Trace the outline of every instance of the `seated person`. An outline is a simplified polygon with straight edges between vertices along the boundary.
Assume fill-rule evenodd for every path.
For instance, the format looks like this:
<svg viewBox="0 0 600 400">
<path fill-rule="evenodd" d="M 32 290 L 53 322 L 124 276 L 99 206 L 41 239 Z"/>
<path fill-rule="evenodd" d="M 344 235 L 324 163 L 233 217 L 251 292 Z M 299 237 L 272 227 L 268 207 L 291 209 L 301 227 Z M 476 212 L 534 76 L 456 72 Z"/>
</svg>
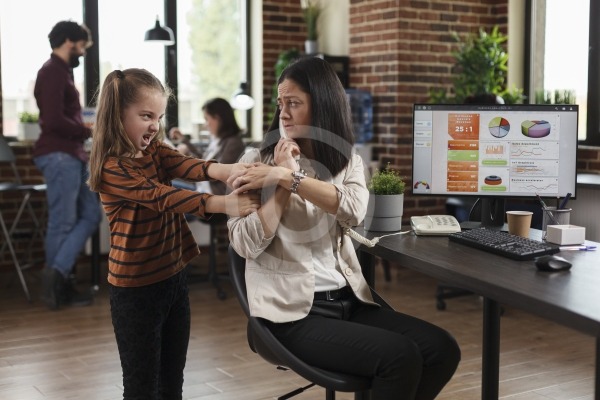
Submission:
<svg viewBox="0 0 600 400">
<path fill-rule="evenodd" d="M 255 165 L 244 173 L 232 174 L 227 182 L 238 192 L 262 190 L 262 208 L 244 217 L 232 217 L 228 222 L 230 242 L 235 251 L 246 259 L 246 282 L 251 315 L 266 319 L 270 330 L 297 357 L 318 368 L 371 378 L 373 399 L 434 399 L 454 374 L 460 359 L 460 350 L 454 338 L 443 329 L 411 316 L 380 306 L 374 302 L 362 272 L 351 238 L 344 234 L 344 228 L 358 225 L 365 216 L 369 195 L 365 182 L 362 159 L 353 149 L 354 138 L 349 104 L 342 86 L 333 68 L 325 61 L 316 57 L 307 57 L 290 64 L 278 80 L 278 108 L 261 149 L 246 153 L 241 160 Z"/>
<path fill-rule="evenodd" d="M 236 121 L 233 110 L 227 100 L 220 98 L 214 98 L 205 102 L 202 109 L 206 123 L 205 124 L 211 135 L 211 140 L 207 149 L 202 153 L 192 144 L 187 136 L 183 135 L 178 127 L 171 128 L 168 136 L 173 142 L 177 143 L 177 149 L 184 154 L 191 155 L 207 160 L 214 159 L 220 163 L 225 164 L 231 164 L 236 163 L 244 151 L 245 147 L 241 136 L 242 132 Z M 198 191 L 220 195 L 226 194 L 226 184 L 219 181 L 212 181 L 208 182 L 199 182 L 196 186 Z M 177 182 L 177 186 L 183 183 Z"/>
</svg>

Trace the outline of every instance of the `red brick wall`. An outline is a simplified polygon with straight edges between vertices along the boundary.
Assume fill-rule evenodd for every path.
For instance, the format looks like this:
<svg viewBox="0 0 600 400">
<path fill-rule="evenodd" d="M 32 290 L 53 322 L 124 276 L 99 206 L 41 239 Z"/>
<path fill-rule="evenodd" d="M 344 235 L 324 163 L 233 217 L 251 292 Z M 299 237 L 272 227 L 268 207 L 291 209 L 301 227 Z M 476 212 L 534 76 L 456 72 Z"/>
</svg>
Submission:
<svg viewBox="0 0 600 400">
<path fill-rule="evenodd" d="M 454 59 L 450 53 L 455 43 L 451 36 L 452 30 L 459 33 L 477 32 L 480 27 L 488 29 L 497 24 L 506 33 L 507 11 L 507 0 L 458 0 L 450 2 L 446 0 L 419 1 L 415 0 L 352 0 L 350 7 L 350 76 L 351 86 L 372 92 L 374 107 L 374 158 L 379 160 L 381 165 L 389 163 L 410 181 L 412 166 L 412 108 L 414 103 L 428 102 L 429 88 L 450 87 Z M 444 213 L 445 198 L 413 197 L 408 192 L 405 196 L 405 220 L 412 215 Z"/>
<path fill-rule="evenodd" d="M 275 64 L 280 53 L 294 48 L 301 52 L 304 52 L 304 43 L 306 36 L 306 30 L 302 15 L 300 4 L 300 0 L 263 0 L 263 95 L 264 101 L 263 105 L 264 125 L 264 130 L 266 130 L 271 121 L 267 119 L 271 111 L 271 105 L 272 89 L 276 80 L 274 69 Z"/>
<path fill-rule="evenodd" d="M 577 154 L 578 160 L 577 171 L 589 173 L 600 174 L 600 148 L 596 147 L 584 146 L 579 146 Z"/>
<path fill-rule="evenodd" d="M 379 160 L 382 165 L 389 163 L 409 179 L 411 174 L 412 152 L 411 145 L 412 105 L 417 102 L 427 102 L 429 89 L 433 87 L 450 87 L 454 60 L 450 53 L 455 43 L 451 37 L 452 30 L 460 33 L 475 32 L 481 27 L 490 28 L 498 24 L 506 34 L 507 10 L 507 0 L 465 0 L 449 2 L 445 0 L 418 1 L 398 0 L 352 0 L 350 6 L 350 86 L 371 92 L 374 100 L 374 159 Z M 265 0 L 263 4 L 263 56 L 264 114 L 269 115 L 272 86 L 275 80 L 273 67 L 280 52 L 292 48 L 303 50 L 305 31 L 298 0 Z M 412 198 L 409 193 L 405 199 L 405 219 L 415 214 L 444 212 L 444 198 Z"/>
</svg>

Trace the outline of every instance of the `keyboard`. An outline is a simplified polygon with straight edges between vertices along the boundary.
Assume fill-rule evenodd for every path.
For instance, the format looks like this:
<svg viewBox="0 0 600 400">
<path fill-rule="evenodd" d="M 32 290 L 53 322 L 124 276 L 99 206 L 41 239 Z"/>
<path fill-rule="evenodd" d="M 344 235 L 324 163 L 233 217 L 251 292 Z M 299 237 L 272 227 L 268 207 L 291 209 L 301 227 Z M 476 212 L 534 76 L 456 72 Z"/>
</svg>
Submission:
<svg viewBox="0 0 600 400">
<path fill-rule="evenodd" d="M 449 240 L 516 260 L 531 260 L 539 256 L 556 253 L 560 251 L 559 246 L 522 237 L 502 231 L 482 228 L 480 228 L 453 233 L 448 235 Z"/>
</svg>

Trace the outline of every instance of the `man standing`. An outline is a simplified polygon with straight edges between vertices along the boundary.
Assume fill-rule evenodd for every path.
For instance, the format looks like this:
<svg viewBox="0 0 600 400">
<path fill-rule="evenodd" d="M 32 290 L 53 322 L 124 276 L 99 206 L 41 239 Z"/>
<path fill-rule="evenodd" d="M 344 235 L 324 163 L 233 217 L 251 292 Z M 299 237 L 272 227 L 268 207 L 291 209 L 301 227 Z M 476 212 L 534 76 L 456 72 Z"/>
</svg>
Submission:
<svg viewBox="0 0 600 400">
<path fill-rule="evenodd" d="M 89 29 L 72 21 L 61 21 L 54 26 L 48 36 L 52 52 L 50 57 L 38 72 L 34 92 L 40 115 L 41 134 L 34 147 L 33 154 L 35 164 L 42 171 L 47 185 L 48 223 L 45 241 L 46 265 L 42 274 L 43 292 L 41 298 L 50 309 L 57 309 L 64 304 L 84 305 L 91 304 L 91 293 L 80 294 L 75 291 L 70 278 L 71 272 L 87 240 L 96 230 L 101 219 L 101 212 L 96 194 L 90 191 L 86 183 L 88 175 L 88 155 L 84 149 L 84 141 L 91 136 L 91 130 L 83 124 L 79 94 L 75 86 L 72 69 L 79 65 L 79 59 L 93 43 Z"/>
</svg>

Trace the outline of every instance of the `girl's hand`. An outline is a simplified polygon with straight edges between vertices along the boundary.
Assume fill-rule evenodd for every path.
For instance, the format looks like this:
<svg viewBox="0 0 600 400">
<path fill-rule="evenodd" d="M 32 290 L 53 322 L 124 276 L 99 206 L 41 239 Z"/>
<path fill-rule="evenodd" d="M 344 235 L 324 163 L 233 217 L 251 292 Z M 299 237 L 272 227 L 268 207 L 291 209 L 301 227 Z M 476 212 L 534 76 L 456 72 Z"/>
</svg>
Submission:
<svg viewBox="0 0 600 400">
<path fill-rule="evenodd" d="M 234 163 L 236 164 L 231 164 L 231 169 L 226 183 L 230 184 L 229 183 L 229 182 L 232 178 L 233 177 L 237 177 L 246 173 L 246 171 L 254 165 L 255 164 L 243 163 Z"/>
<path fill-rule="evenodd" d="M 261 189 L 265 187 L 274 186 L 280 183 L 281 180 L 287 175 L 291 175 L 291 171 L 286 168 L 277 166 L 275 167 L 260 163 L 256 163 L 239 175 L 232 175 L 228 181 L 228 184 L 235 190 L 231 193 L 242 193 L 249 190 Z"/>
<path fill-rule="evenodd" d="M 274 152 L 274 161 L 276 165 L 290 169 L 293 171 L 299 170 L 298 164 L 296 160 L 300 155 L 300 149 L 297 143 L 293 139 L 285 138 L 281 138 L 275 147 Z"/>
<path fill-rule="evenodd" d="M 234 193 L 224 196 L 225 202 L 225 213 L 230 216 L 239 216 L 243 217 L 257 211 L 261 207 L 260 194 L 252 192 L 246 192 L 248 193 L 234 194 Z"/>
</svg>

